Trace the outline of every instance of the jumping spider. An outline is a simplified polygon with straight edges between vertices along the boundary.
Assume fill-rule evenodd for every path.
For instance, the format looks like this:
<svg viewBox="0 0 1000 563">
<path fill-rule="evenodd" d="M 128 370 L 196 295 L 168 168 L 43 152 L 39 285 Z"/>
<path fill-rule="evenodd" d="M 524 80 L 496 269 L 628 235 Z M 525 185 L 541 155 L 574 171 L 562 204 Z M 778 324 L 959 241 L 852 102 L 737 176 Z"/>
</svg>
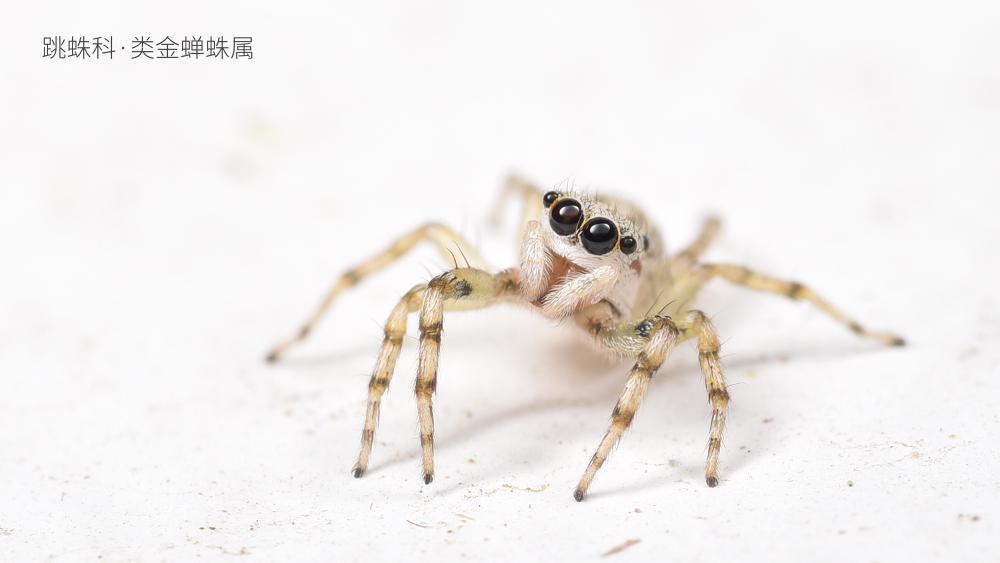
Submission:
<svg viewBox="0 0 1000 563">
<path fill-rule="evenodd" d="M 416 384 L 424 482 L 430 484 L 434 474 L 432 397 L 435 391 L 444 311 L 478 309 L 506 301 L 525 305 L 551 319 L 568 320 L 588 334 L 598 348 L 612 356 L 635 358 L 627 382 L 612 412 L 610 426 L 578 483 L 573 497 L 581 502 L 595 475 L 631 423 L 652 376 L 678 343 L 692 338 L 697 340 L 700 364 L 712 409 L 705 477 L 710 488 L 719 484 L 718 463 L 729 398 L 720 357 L 720 339 L 706 314 L 688 306 L 704 284 L 716 276 L 745 287 L 809 302 L 854 332 L 887 345 L 900 346 L 905 342 L 895 335 L 867 330 L 801 283 L 779 280 L 737 265 L 698 262 L 719 230 L 719 220 L 708 218 L 695 242 L 670 258 L 659 234 L 635 205 L 617 199 L 587 195 L 568 188 L 545 192 L 526 181 L 512 176 L 501 196 L 520 195 L 524 206 L 520 247 L 520 265 L 493 273 L 470 244 L 446 225 L 428 223 L 403 236 L 382 252 L 341 275 L 316 310 L 295 336 L 278 345 L 268 356 L 268 361 L 276 362 L 289 347 L 304 340 L 337 296 L 343 291 L 403 256 L 419 242 L 427 239 L 445 255 L 454 258 L 453 247 L 464 257 L 465 263 L 411 288 L 392 310 L 385 325 L 382 345 L 369 383 L 367 410 L 354 477 L 362 477 L 368 466 L 382 396 L 390 382 L 407 327 L 408 316 L 419 311 L 419 357 Z"/>
</svg>

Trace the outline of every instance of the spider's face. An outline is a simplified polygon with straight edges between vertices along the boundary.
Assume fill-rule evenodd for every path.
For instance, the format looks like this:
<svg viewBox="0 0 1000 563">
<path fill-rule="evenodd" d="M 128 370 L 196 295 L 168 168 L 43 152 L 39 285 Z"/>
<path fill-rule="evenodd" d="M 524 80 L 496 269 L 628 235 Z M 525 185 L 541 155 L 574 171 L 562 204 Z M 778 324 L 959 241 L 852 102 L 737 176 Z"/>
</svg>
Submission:
<svg viewBox="0 0 1000 563">
<path fill-rule="evenodd" d="M 624 212 L 595 198 L 573 193 L 551 191 L 542 196 L 545 209 L 542 225 L 547 225 L 545 243 L 551 252 L 586 270 L 591 270 L 601 265 L 610 264 L 627 267 L 631 264 L 635 270 L 650 242 L 643 228 Z"/>
</svg>

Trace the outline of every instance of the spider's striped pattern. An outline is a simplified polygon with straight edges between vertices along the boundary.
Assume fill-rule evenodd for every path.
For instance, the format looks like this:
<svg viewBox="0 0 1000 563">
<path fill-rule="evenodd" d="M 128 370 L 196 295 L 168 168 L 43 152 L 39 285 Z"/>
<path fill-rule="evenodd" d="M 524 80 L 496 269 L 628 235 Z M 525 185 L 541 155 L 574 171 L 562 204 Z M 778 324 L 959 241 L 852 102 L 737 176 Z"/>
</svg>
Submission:
<svg viewBox="0 0 1000 563">
<path fill-rule="evenodd" d="M 582 501 L 595 475 L 631 423 L 651 379 L 679 342 L 696 340 L 699 360 L 712 410 L 705 477 L 711 488 L 719 483 L 719 456 L 730 398 L 720 358 L 720 338 L 706 314 L 689 306 L 701 288 L 711 279 L 720 278 L 745 287 L 809 302 L 854 332 L 887 345 L 902 345 L 904 340 L 892 334 L 867 330 L 801 283 L 777 279 L 737 265 L 700 262 L 700 258 L 719 231 L 719 221 L 710 217 L 694 242 L 673 256 L 667 255 L 660 236 L 639 208 L 625 201 L 582 193 L 566 186 L 545 192 L 523 179 L 511 177 L 503 195 L 518 195 L 524 202 L 518 266 L 491 272 L 471 245 L 450 228 L 437 223 L 425 224 L 400 238 L 382 252 L 342 274 L 310 318 L 293 337 L 278 345 L 267 358 L 276 362 L 290 346 L 303 341 L 340 293 L 403 256 L 420 241 L 431 241 L 444 256 L 453 258 L 456 248 L 466 263 L 410 288 L 391 311 L 384 327 L 384 337 L 369 384 L 367 409 L 354 476 L 361 477 L 368 467 L 382 396 L 391 381 L 411 313 L 419 313 L 419 355 L 416 385 L 424 483 L 431 484 L 434 473 L 432 400 L 436 386 L 444 312 L 485 308 L 505 301 L 525 305 L 554 320 L 567 320 L 590 336 L 597 347 L 610 355 L 635 359 L 624 388 L 612 412 L 611 423 L 576 488 L 574 497 Z"/>
</svg>

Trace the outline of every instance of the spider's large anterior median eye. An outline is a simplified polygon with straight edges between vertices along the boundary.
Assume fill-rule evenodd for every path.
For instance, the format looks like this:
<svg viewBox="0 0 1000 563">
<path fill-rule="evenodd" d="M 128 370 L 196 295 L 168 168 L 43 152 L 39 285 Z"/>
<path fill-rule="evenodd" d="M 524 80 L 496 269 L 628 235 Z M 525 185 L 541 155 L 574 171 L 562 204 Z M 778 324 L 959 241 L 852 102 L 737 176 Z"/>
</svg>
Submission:
<svg viewBox="0 0 1000 563">
<path fill-rule="evenodd" d="M 545 193 L 543 197 L 543 203 L 546 208 L 551 207 L 554 202 L 559 198 L 559 194 L 554 191 L 550 191 Z"/>
<path fill-rule="evenodd" d="M 587 222 L 584 226 L 581 233 L 581 238 L 583 246 L 590 254 L 599 255 L 607 254 L 615 247 L 618 241 L 618 231 L 614 223 L 607 219 L 603 218 L 596 218 Z"/>
<path fill-rule="evenodd" d="M 576 231 L 582 216 L 582 208 L 578 201 L 571 199 L 564 199 L 553 206 L 550 212 L 550 225 L 554 232 L 564 236 L 572 234 Z"/>
</svg>

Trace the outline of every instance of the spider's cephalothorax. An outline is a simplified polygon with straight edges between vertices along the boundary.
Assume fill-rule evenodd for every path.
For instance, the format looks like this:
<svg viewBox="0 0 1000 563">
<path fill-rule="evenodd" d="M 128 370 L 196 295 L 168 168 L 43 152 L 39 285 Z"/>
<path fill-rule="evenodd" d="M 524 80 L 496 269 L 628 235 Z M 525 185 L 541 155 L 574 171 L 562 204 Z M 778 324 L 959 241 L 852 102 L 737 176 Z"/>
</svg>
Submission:
<svg viewBox="0 0 1000 563">
<path fill-rule="evenodd" d="M 445 257 L 454 257 L 454 248 L 467 262 L 411 288 L 393 308 L 385 325 L 383 342 L 369 384 L 367 412 L 362 435 L 361 450 L 353 471 L 356 477 L 363 475 L 368 466 L 382 396 L 392 377 L 406 330 L 408 315 L 419 312 L 420 345 L 416 386 L 425 484 L 432 482 L 434 469 L 432 398 L 436 385 L 444 311 L 478 309 L 504 301 L 533 307 L 552 319 L 570 319 L 608 354 L 635 358 L 627 383 L 612 412 L 611 423 L 574 492 L 575 499 L 582 500 L 595 475 L 632 421 L 649 381 L 679 341 L 695 339 L 712 409 L 705 476 L 708 486 L 718 485 L 718 463 L 729 400 L 719 355 L 721 342 L 707 315 L 688 306 L 705 283 L 716 277 L 747 287 L 811 303 L 856 333 L 889 345 L 903 345 L 903 339 L 888 333 L 869 331 L 802 284 L 773 278 L 736 265 L 699 262 L 720 227 L 716 219 L 707 220 L 700 235 L 691 245 L 668 258 L 658 234 L 637 208 L 627 202 L 560 189 L 544 192 L 520 178 L 510 178 L 503 194 L 520 194 L 524 203 L 519 266 L 494 272 L 488 269 L 478 253 L 454 231 L 437 223 L 426 224 L 405 235 L 380 254 L 341 275 L 312 316 L 293 337 L 278 345 L 267 358 L 275 362 L 289 347 L 305 338 L 336 297 L 344 290 L 396 260 L 423 239 L 434 243 Z"/>
<path fill-rule="evenodd" d="M 522 280 L 522 294 L 531 302 L 539 304 L 547 316 L 559 318 L 604 299 L 619 311 L 626 311 L 635 300 L 642 268 L 642 262 L 650 243 L 644 221 L 629 209 L 595 197 L 573 192 L 551 191 L 544 194 L 542 216 L 539 221 L 529 222 L 521 258 L 520 276 Z"/>
</svg>

